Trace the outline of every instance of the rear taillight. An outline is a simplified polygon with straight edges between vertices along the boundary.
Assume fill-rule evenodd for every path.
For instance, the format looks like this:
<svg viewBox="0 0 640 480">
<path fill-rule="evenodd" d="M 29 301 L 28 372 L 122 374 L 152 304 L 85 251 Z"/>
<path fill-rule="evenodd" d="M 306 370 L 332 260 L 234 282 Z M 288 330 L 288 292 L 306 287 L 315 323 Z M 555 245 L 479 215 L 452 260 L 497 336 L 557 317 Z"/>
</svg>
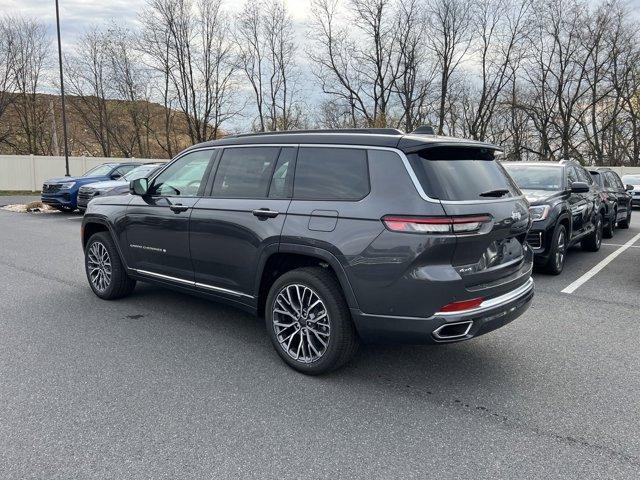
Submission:
<svg viewBox="0 0 640 480">
<path fill-rule="evenodd" d="M 482 225 L 491 221 L 491 216 L 487 215 L 471 216 L 437 217 L 423 217 L 401 216 L 389 215 L 382 218 L 383 222 L 388 229 L 392 231 L 410 233 L 432 233 L 436 234 L 459 233 L 472 233 L 481 229 Z"/>
<path fill-rule="evenodd" d="M 480 307 L 480 306 L 484 300 L 482 297 L 478 297 L 472 299 L 450 303 L 444 306 L 439 309 L 440 312 L 457 312 L 474 309 Z"/>
</svg>

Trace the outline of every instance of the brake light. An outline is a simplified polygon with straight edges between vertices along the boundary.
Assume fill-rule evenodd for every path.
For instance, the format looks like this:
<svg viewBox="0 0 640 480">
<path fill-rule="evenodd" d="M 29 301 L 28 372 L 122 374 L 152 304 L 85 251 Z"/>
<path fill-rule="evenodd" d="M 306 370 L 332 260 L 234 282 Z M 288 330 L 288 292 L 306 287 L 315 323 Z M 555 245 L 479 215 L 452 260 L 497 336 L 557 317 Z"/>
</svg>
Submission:
<svg viewBox="0 0 640 480">
<path fill-rule="evenodd" d="M 450 303 L 444 306 L 439 309 L 440 312 L 456 312 L 468 310 L 476 308 L 480 306 L 484 300 L 482 297 L 478 297 L 472 299 Z"/>
<path fill-rule="evenodd" d="M 382 218 L 383 222 L 388 229 L 392 231 L 410 233 L 470 233 L 479 231 L 483 224 L 490 222 L 492 217 L 488 215 L 470 216 L 438 217 L 422 217 L 400 216 L 389 215 Z"/>
</svg>

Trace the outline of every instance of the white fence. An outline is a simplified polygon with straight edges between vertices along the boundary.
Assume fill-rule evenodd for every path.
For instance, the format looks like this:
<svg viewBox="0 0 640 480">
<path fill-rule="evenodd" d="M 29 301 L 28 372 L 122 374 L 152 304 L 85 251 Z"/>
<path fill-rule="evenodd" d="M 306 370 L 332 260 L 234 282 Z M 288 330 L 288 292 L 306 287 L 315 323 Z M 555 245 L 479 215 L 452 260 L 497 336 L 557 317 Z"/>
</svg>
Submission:
<svg viewBox="0 0 640 480">
<path fill-rule="evenodd" d="M 65 166 L 64 157 L 58 156 L 0 155 L 0 191 L 39 191 L 44 181 L 51 178 L 65 176 Z M 69 167 L 71 176 L 77 176 L 100 164 L 110 162 L 166 162 L 166 159 L 142 159 L 120 158 L 90 157 L 69 157 Z M 627 174 L 640 174 L 640 167 L 612 167 L 620 176 Z"/>
<path fill-rule="evenodd" d="M 11 191 L 39 191 L 44 181 L 48 179 L 65 176 L 65 159 L 61 156 L 0 155 L 0 190 Z M 167 160 L 119 158 L 89 157 L 69 157 L 69 168 L 71 176 L 80 176 L 90 169 L 103 163 L 112 162 L 166 162 Z"/>
</svg>

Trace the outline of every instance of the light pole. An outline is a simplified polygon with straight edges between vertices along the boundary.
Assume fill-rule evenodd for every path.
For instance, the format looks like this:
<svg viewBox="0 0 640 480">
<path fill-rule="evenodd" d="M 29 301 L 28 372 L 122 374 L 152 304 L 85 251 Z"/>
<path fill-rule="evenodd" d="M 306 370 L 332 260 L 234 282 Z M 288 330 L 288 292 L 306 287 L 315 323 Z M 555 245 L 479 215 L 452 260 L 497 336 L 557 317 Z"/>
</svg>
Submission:
<svg viewBox="0 0 640 480">
<path fill-rule="evenodd" d="M 62 121 L 63 130 L 64 150 L 66 176 L 70 176 L 69 167 L 68 147 L 67 132 L 66 117 L 65 96 L 64 87 L 63 68 L 60 30 L 59 9 L 58 0 L 55 0 L 57 33 L 57 38 L 59 58 L 60 85 L 61 93 Z"/>
</svg>

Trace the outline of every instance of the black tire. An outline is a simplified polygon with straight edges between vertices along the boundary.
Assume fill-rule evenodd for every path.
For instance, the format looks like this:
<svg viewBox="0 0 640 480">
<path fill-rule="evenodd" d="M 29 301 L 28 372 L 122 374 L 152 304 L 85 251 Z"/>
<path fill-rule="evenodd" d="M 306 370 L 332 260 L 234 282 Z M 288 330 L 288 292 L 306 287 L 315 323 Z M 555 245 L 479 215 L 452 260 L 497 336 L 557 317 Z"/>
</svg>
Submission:
<svg viewBox="0 0 640 480">
<path fill-rule="evenodd" d="M 566 228 L 563 224 L 559 224 L 556 228 L 554 232 L 549 254 L 549 257 L 545 266 L 544 267 L 544 272 L 554 275 L 559 275 L 563 270 L 566 259 L 567 243 L 568 241 Z"/>
<path fill-rule="evenodd" d="M 602 215 L 598 212 L 594 221 L 596 226 L 595 230 L 587 237 L 581 242 L 582 248 L 588 251 L 597 252 L 600 248 L 602 240 L 603 228 L 603 224 Z"/>
<path fill-rule="evenodd" d="M 132 293 L 136 285 L 136 281 L 128 276 L 125 268 L 121 261 L 114 243 L 108 232 L 98 232 L 90 237 L 85 248 L 85 270 L 89 284 L 94 293 L 99 297 L 106 300 L 112 300 L 124 297 Z M 102 281 L 97 281 L 95 275 L 96 268 L 94 266 L 93 277 L 90 271 L 95 264 L 95 257 L 102 259 L 105 266 L 108 260 L 110 269 L 110 273 L 107 280 Z M 97 254 L 97 252 L 101 252 L 103 256 Z M 103 280 L 107 275 L 103 274 Z"/>
<path fill-rule="evenodd" d="M 338 281 L 332 273 L 320 267 L 304 267 L 287 272 L 276 280 L 269 291 L 265 308 L 265 320 L 268 334 L 278 354 L 291 368 L 308 375 L 319 375 L 335 370 L 349 361 L 357 351 L 359 340 L 356 330 L 351 318 L 349 309 Z M 283 297 L 297 286 L 306 288 L 302 294 L 303 300 L 307 291 L 308 302 L 314 303 L 313 298 L 320 300 L 319 311 L 312 312 L 313 307 L 308 310 L 298 308 L 305 303 L 294 298 L 290 304 L 286 299 L 284 307 L 288 313 L 273 310 L 281 310 Z M 292 354 L 297 346 L 297 359 Z M 320 323 L 321 318 L 326 325 Z M 288 345 L 282 345 L 288 340 Z"/>
<path fill-rule="evenodd" d="M 608 238 L 609 239 L 613 237 L 615 231 L 617 219 L 617 208 L 614 208 L 612 215 L 607 224 L 604 228 L 603 230 L 603 234 L 604 238 Z"/>
<path fill-rule="evenodd" d="M 630 227 L 632 211 L 632 207 L 630 206 L 629 206 L 627 211 L 627 215 L 626 219 L 619 222 L 618 223 L 618 227 L 622 229 L 627 229 Z"/>
</svg>

